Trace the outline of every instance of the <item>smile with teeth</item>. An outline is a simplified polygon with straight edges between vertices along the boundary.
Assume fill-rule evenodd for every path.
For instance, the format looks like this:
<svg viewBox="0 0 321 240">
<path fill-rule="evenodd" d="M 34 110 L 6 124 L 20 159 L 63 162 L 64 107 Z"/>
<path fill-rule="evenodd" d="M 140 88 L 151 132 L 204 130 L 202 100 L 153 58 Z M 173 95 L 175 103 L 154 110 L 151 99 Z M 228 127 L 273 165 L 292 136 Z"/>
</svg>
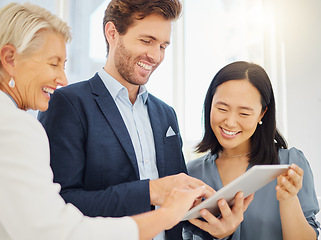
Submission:
<svg viewBox="0 0 321 240">
<path fill-rule="evenodd" d="M 235 132 L 224 130 L 226 129 L 221 128 L 223 132 L 224 133 L 230 136 L 233 136 L 237 134 L 238 133 L 240 132 Z"/>
<path fill-rule="evenodd" d="M 43 86 L 42 91 L 49 94 L 53 94 L 54 93 L 54 89 L 46 87 L 44 87 Z"/>
<path fill-rule="evenodd" d="M 150 71 L 152 69 L 153 65 L 149 65 L 139 61 L 140 62 L 136 62 L 138 63 L 136 64 L 145 70 Z"/>
</svg>

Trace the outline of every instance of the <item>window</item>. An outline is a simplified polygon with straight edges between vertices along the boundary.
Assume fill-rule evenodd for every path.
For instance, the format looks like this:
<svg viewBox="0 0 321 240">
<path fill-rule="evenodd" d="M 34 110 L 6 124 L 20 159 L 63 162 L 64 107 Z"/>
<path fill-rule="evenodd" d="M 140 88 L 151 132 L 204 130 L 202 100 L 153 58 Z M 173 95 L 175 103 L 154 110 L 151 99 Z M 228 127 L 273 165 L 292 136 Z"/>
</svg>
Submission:
<svg viewBox="0 0 321 240">
<path fill-rule="evenodd" d="M 187 160 L 195 158 L 196 156 L 193 151 L 195 146 L 202 138 L 202 116 L 203 104 L 209 84 L 218 70 L 230 62 L 238 60 L 252 61 L 263 65 L 264 54 L 263 49 L 263 37 L 262 0 L 247 0 L 243 1 L 231 0 L 227 1 L 221 0 L 200 0 L 202 1 L 184 0 L 184 45 L 185 49 L 184 68 L 185 85 L 184 94 L 184 116 L 179 116 L 184 128 L 184 133 L 185 155 Z"/>
</svg>

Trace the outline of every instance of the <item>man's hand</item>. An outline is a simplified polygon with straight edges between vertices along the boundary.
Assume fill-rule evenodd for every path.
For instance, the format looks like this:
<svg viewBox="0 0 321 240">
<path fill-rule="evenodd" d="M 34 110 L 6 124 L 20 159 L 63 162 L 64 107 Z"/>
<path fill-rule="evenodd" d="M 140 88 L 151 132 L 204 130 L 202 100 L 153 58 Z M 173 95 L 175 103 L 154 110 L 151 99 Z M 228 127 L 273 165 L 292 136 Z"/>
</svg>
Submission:
<svg viewBox="0 0 321 240">
<path fill-rule="evenodd" d="M 204 197 L 206 198 L 212 195 L 215 191 L 211 187 L 207 185 L 202 181 L 198 179 L 189 176 L 183 173 L 179 174 L 165 177 L 159 179 L 153 180 L 150 181 L 150 194 L 151 204 L 157 206 L 162 206 L 163 203 L 166 196 L 169 195 L 173 188 L 181 189 L 185 190 L 194 189 L 203 186 L 205 186 L 205 190 Z"/>
</svg>

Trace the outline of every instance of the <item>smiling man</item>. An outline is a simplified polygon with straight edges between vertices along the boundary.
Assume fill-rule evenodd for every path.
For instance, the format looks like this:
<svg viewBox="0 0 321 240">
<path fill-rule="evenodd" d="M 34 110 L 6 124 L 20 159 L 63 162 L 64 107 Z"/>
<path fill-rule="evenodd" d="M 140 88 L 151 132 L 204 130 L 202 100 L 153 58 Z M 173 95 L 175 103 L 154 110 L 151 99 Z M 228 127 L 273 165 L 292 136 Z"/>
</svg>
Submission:
<svg viewBox="0 0 321 240">
<path fill-rule="evenodd" d="M 170 43 L 172 22 L 179 17 L 181 10 L 181 3 L 177 0 L 112 0 L 106 9 L 103 23 L 108 55 L 106 63 L 91 79 L 67 86 L 55 91 L 50 100 L 48 111 L 39 114 L 39 118 L 46 130 L 50 141 L 51 153 L 51 164 L 54 174 L 54 181 L 62 184 L 61 194 L 65 201 L 74 204 L 87 216 L 117 217 L 136 214 L 149 211 L 156 206 L 162 206 L 165 196 L 174 188 L 189 189 L 204 185 L 201 181 L 186 175 L 186 167 L 182 151 L 182 144 L 175 112 L 171 107 L 147 92 L 145 85 L 152 73 L 163 61 L 166 48 Z M 181 226 L 179 225 L 165 233 L 161 233 L 156 239 L 170 239 L 177 240 L 182 238 Z M 214 192 L 209 186 L 207 192 Z"/>
</svg>

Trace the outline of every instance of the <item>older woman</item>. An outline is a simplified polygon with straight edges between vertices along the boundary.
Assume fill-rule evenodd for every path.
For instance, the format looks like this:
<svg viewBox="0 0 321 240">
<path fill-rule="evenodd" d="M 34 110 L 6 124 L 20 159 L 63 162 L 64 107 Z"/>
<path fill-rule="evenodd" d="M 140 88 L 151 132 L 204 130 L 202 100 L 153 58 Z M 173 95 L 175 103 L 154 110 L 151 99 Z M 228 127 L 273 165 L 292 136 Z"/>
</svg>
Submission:
<svg viewBox="0 0 321 240">
<path fill-rule="evenodd" d="M 115 219 L 109 218 L 92 218 L 84 217 L 79 210 L 72 205 L 66 205 L 64 201 L 59 194 L 60 186 L 53 183 L 53 176 L 49 164 L 49 149 L 48 140 L 44 130 L 38 121 L 23 110 L 38 109 L 43 111 L 47 109 L 50 96 L 58 86 L 66 86 L 67 82 L 64 70 L 64 66 L 66 59 L 65 45 L 70 39 L 69 27 L 58 18 L 47 11 L 37 6 L 29 4 L 20 5 L 12 3 L 0 9 L 0 187 L 1 191 L 0 204 L 0 239 L 56 239 L 150 239 L 162 230 L 174 226 L 191 206 L 195 199 L 202 196 L 204 191 L 202 187 L 191 191 L 174 190 L 169 196 L 162 207 L 158 210 L 140 215 Z"/>
</svg>

